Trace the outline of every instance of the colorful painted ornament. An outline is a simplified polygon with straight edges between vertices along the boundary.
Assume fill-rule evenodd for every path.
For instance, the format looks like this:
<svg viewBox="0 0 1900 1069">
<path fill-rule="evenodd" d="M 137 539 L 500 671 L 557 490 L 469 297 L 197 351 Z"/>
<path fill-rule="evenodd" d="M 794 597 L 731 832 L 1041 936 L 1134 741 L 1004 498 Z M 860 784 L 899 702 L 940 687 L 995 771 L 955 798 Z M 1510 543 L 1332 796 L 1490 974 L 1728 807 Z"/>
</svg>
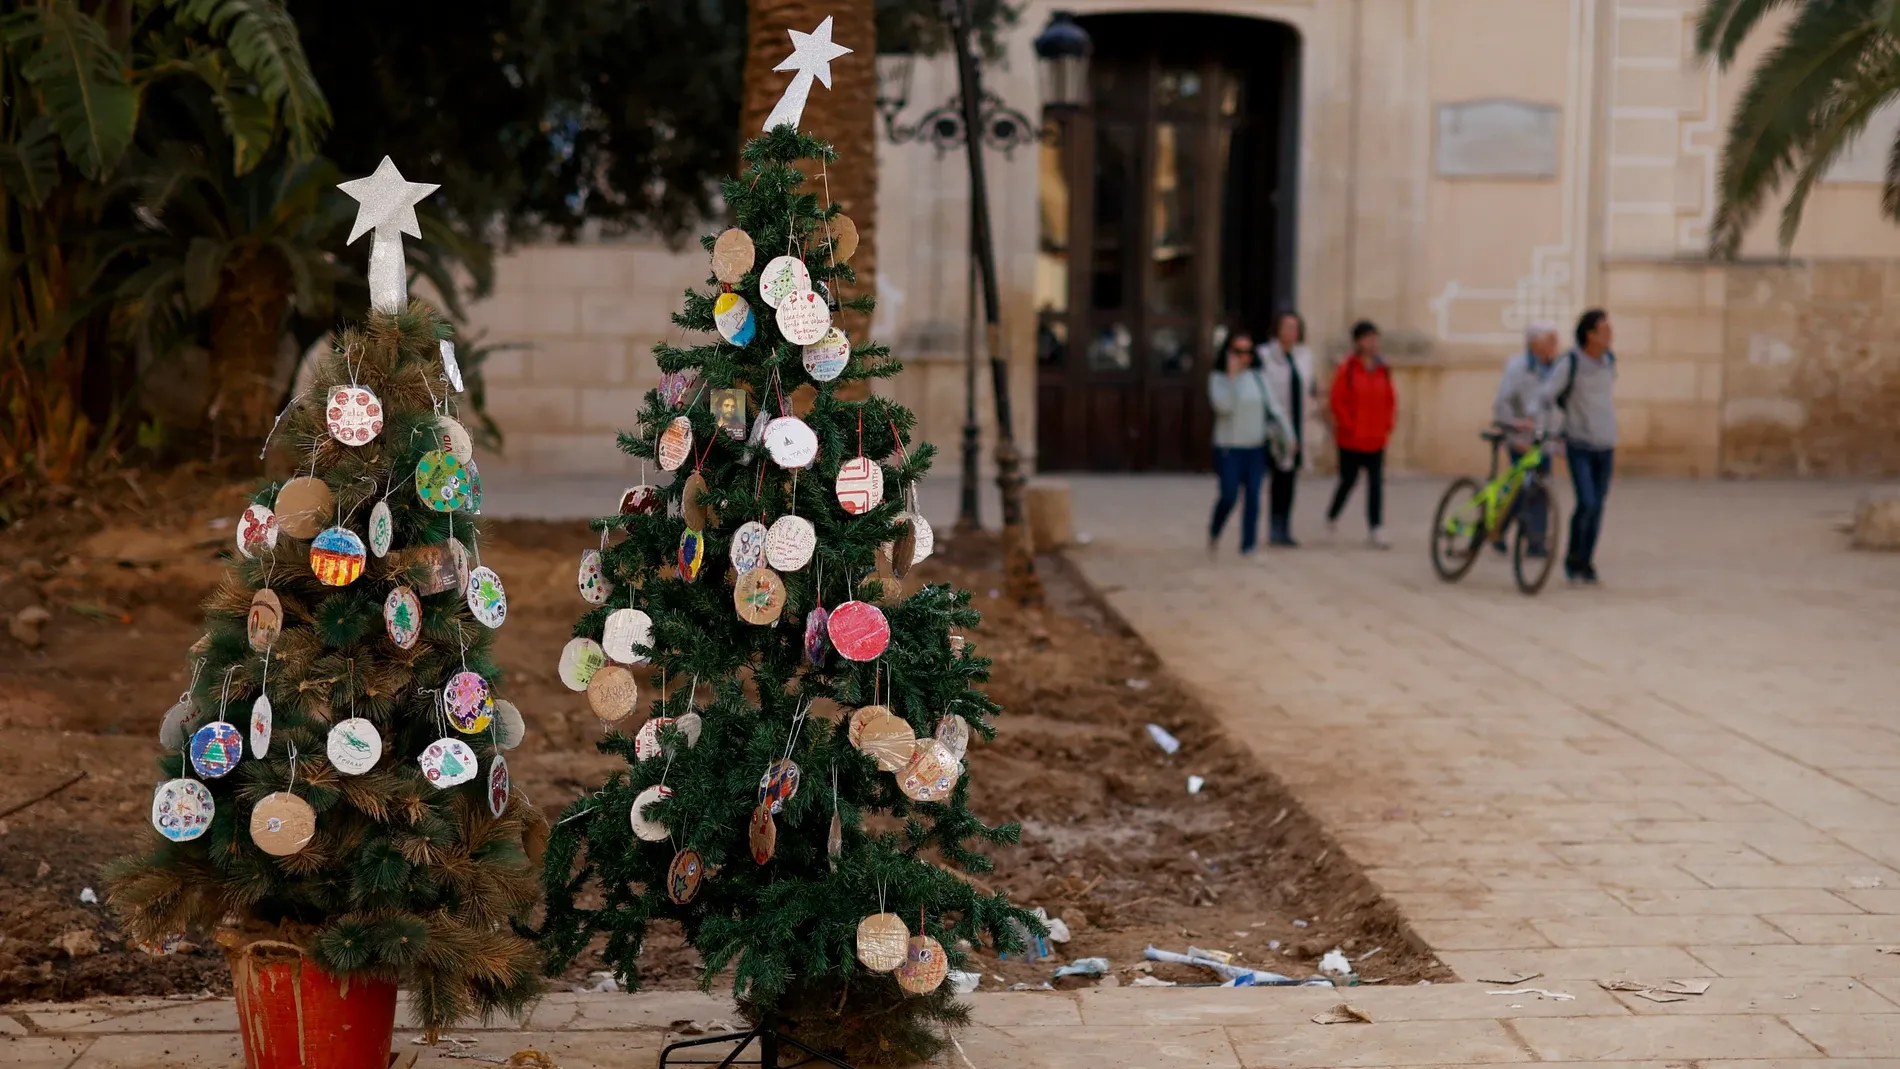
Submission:
<svg viewBox="0 0 1900 1069">
<path fill-rule="evenodd" d="M 461 505 L 462 509 L 478 516 L 482 514 L 483 485 L 477 464 L 473 460 L 463 461 L 466 483 L 466 487 Z"/>
<path fill-rule="evenodd" d="M 612 723 L 624 719 L 636 710 L 638 699 L 638 687 L 636 679 L 628 669 L 620 665 L 608 664 L 598 669 L 590 678 L 587 687 L 589 706 L 602 723 Z"/>
<path fill-rule="evenodd" d="M 768 532 L 764 525 L 756 521 L 748 521 L 740 526 L 733 534 L 729 551 L 729 559 L 735 570 L 742 573 L 764 565 Z"/>
<path fill-rule="evenodd" d="M 868 969 L 877 973 L 893 972 L 905 964 L 910 933 L 903 920 L 894 913 L 880 913 L 865 917 L 856 928 L 856 952 L 858 960 Z"/>
<path fill-rule="evenodd" d="M 961 763 L 941 741 L 931 738 L 917 741 L 911 758 L 897 774 L 900 789 L 914 801 L 941 801 L 948 798 L 961 774 Z"/>
<path fill-rule="evenodd" d="M 291 856 L 303 850 L 314 836 L 316 827 L 316 814 L 308 802 L 293 793 L 282 791 L 272 793 L 259 801 L 252 812 L 249 828 L 251 840 L 267 854 L 280 857 Z"/>
<path fill-rule="evenodd" d="M 493 707 L 488 682 L 476 672 L 464 670 L 453 675 L 444 687 L 443 696 L 445 711 L 453 727 L 462 734 L 477 734 L 488 727 L 492 720 Z"/>
<path fill-rule="evenodd" d="M 664 752 L 660 734 L 661 730 L 676 723 L 675 719 L 668 717 L 655 717 L 645 722 L 636 733 L 634 741 L 634 750 L 636 761 L 643 762 L 661 756 Z"/>
<path fill-rule="evenodd" d="M 599 644 L 590 638 L 578 637 L 572 639 L 564 646 L 559 663 L 559 675 L 563 683 L 571 690 L 578 692 L 586 690 L 594 674 L 607 663 L 607 659 Z"/>
<path fill-rule="evenodd" d="M 760 296 L 768 306 L 777 309 L 789 298 L 812 289 L 812 277 L 806 265 L 795 256 L 781 255 L 769 260 L 759 276 Z"/>
<path fill-rule="evenodd" d="M 367 524 L 369 549 L 379 560 L 387 555 L 393 542 L 393 515 L 386 499 L 381 499 L 373 506 Z"/>
<path fill-rule="evenodd" d="M 750 305 L 740 294 L 730 291 L 719 294 L 714 303 L 714 320 L 719 334 L 728 342 L 736 346 L 745 346 L 756 336 L 757 322 Z"/>
<path fill-rule="evenodd" d="M 832 320 L 828 304 L 823 296 L 811 289 L 790 295 L 777 306 L 776 321 L 781 333 L 788 341 L 802 346 L 816 343 L 822 339 L 831 326 Z"/>
<path fill-rule="evenodd" d="M 673 419 L 661 433 L 656 450 L 661 468 L 667 471 L 677 471 L 690 456 L 695 435 L 690 418 L 683 415 Z"/>
<path fill-rule="evenodd" d="M 783 579 L 770 568 L 761 567 L 744 572 L 735 583 L 734 592 L 735 609 L 743 620 L 754 625 L 765 626 L 777 622 L 784 608 L 787 592 Z"/>
<path fill-rule="evenodd" d="M 491 814 L 496 817 L 500 817 L 506 809 L 511 796 L 511 776 L 505 759 L 498 754 L 492 758 L 487 779 L 487 790 L 488 804 Z"/>
<path fill-rule="evenodd" d="M 274 510 L 279 531 L 294 538 L 307 539 L 314 537 L 335 511 L 334 495 L 324 481 L 313 477 L 298 477 L 287 480 L 279 490 L 275 501 Z"/>
<path fill-rule="evenodd" d="M 689 369 L 663 373 L 660 381 L 659 392 L 664 404 L 669 408 L 679 408 L 698 383 L 698 373 Z"/>
<path fill-rule="evenodd" d="M 658 842 L 666 840 L 671 833 L 663 823 L 648 816 L 645 811 L 655 804 L 672 797 L 674 792 L 664 785 L 655 785 L 642 790 L 636 797 L 630 808 L 630 824 L 635 835 L 643 841 Z"/>
<path fill-rule="evenodd" d="M 850 361 L 851 347 L 848 337 L 839 327 L 830 327 L 817 342 L 803 347 L 802 354 L 803 366 L 812 379 L 822 383 L 837 379 Z"/>
<path fill-rule="evenodd" d="M 748 840 L 753 860 L 760 865 L 768 864 L 775 855 L 777 829 L 771 813 L 766 806 L 761 805 L 754 810 L 748 826 Z"/>
<path fill-rule="evenodd" d="M 274 721 L 274 711 L 267 693 L 260 693 L 253 703 L 250 716 L 248 738 L 249 748 L 253 756 L 261 758 L 268 752 Z"/>
<path fill-rule="evenodd" d="M 603 560 L 600 551 L 592 548 L 582 552 L 578 573 L 578 589 L 583 600 L 590 604 L 597 605 L 605 603 L 611 593 L 611 584 L 605 579 Z"/>
<path fill-rule="evenodd" d="M 653 622 L 649 614 L 637 609 L 622 609 L 612 612 L 604 623 L 601 645 L 606 657 L 621 664 L 645 664 L 649 658 L 636 647 L 652 647 Z"/>
<path fill-rule="evenodd" d="M 684 581 L 690 582 L 696 579 L 699 574 L 704 558 L 704 537 L 701 531 L 688 528 L 683 533 L 678 552 L 678 568 L 680 576 Z"/>
<path fill-rule="evenodd" d="M 795 796 L 799 788 L 800 770 L 796 763 L 788 759 L 780 759 L 772 763 L 761 777 L 757 791 L 757 804 L 775 815 L 782 811 L 785 804 Z"/>
<path fill-rule="evenodd" d="M 861 662 L 873 660 L 884 652 L 889 642 L 889 625 L 882 611 L 869 603 L 853 600 L 841 605 L 831 613 L 827 626 L 828 636 L 833 646 L 846 659 Z"/>
<path fill-rule="evenodd" d="M 677 853 L 669 866 L 667 877 L 667 892 L 670 901 L 678 905 L 687 905 L 695 897 L 703 877 L 704 863 L 699 852 L 691 848 L 684 848 Z"/>
<path fill-rule="evenodd" d="M 335 587 L 347 586 L 362 575 L 367 559 L 367 550 L 361 538 L 347 528 L 336 526 L 322 531 L 311 544 L 309 562 L 312 571 L 323 585 Z"/>
<path fill-rule="evenodd" d="M 660 511 L 664 504 L 663 498 L 658 488 L 651 485 L 641 484 L 624 490 L 618 509 L 620 515 L 651 515 Z"/>
<path fill-rule="evenodd" d="M 383 430 L 383 407 L 374 393 L 365 387 L 353 385 L 336 387 L 331 393 L 326 410 L 326 428 L 330 436 L 348 447 L 365 445 Z"/>
<path fill-rule="evenodd" d="M 436 788 L 443 789 L 467 782 L 479 774 L 479 762 L 472 748 L 459 739 L 442 738 L 431 744 L 417 759 L 425 777 Z"/>
<path fill-rule="evenodd" d="M 841 507 L 850 515 L 863 515 L 883 502 L 884 480 L 881 465 L 863 456 L 847 460 L 840 468 L 835 484 L 835 493 Z"/>
<path fill-rule="evenodd" d="M 189 755 L 193 769 L 204 779 L 224 777 L 237 767 L 243 756 L 243 737 L 233 725 L 223 721 L 217 721 L 199 728 L 192 736 Z"/>
<path fill-rule="evenodd" d="M 815 606 L 807 616 L 804 638 L 804 653 L 807 663 L 813 667 L 822 667 L 827 650 L 827 629 L 829 613 L 821 606 Z"/>
<path fill-rule="evenodd" d="M 236 548 L 245 558 L 255 558 L 261 552 L 267 552 L 274 549 L 279 531 L 277 517 L 269 507 L 253 502 L 242 511 L 236 526 Z"/>
<path fill-rule="evenodd" d="M 897 971 L 896 976 L 899 986 L 912 995 L 923 995 L 935 990 L 942 984 L 948 973 L 948 960 L 942 945 L 932 937 L 920 934 L 908 940 L 906 961 Z"/>
<path fill-rule="evenodd" d="M 476 568 L 471 572 L 466 594 L 466 601 L 471 613 L 477 621 L 492 629 L 501 627 L 506 618 L 508 605 L 505 590 L 497 574 L 490 568 L 483 566 Z"/>
<path fill-rule="evenodd" d="M 817 458 L 819 444 L 815 433 L 806 423 L 795 416 L 780 416 L 768 424 L 764 440 L 765 448 L 775 464 L 787 470 L 805 468 Z"/>
<path fill-rule="evenodd" d="M 419 499 L 433 511 L 450 512 L 462 507 L 467 490 L 467 477 L 462 462 L 452 454 L 443 450 L 432 450 L 423 454 L 418 463 L 415 475 L 415 483 Z"/>
<path fill-rule="evenodd" d="M 264 652 L 273 647 L 282 630 L 283 614 L 281 602 L 276 592 L 265 586 L 254 593 L 246 624 L 247 642 L 251 649 L 257 652 Z"/>
<path fill-rule="evenodd" d="M 194 779 L 180 778 L 167 781 L 156 789 L 150 817 L 152 825 L 161 835 L 174 842 L 191 841 L 203 835 L 210 825 L 216 809 L 214 798 L 204 784 Z"/>
<path fill-rule="evenodd" d="M 708 484 L 702 473 L 695 472 L 686 479 L 681 492 L 681 505 L 682 515 L 687 527 L 696 530 L 703 530 L 709 526 L 710 512 L 705 500 L 709 493 Z"/>
<path fill-rule="evenodd" d="M 512 750 L 524 740 L 526 727 L 524 717 L 513 703 L 504 699 L 495 699 L 494 712 L 496 732 L 495 745 L 502 750 Z"/>
<path fill-rule="evenodd" d="M 326 752 L 330 762 L 338 771 L 346 775 L 361 775 L 373 769 L 381 759 L 383 748 L 380 733 L 372 722 L 365 718 L 353 717 L 334 724 L 327 735 Z"/>
<path fill-rule="evenodd" d="M 743 230 L 736 228 L 729 228 L 718 236 L 715 242 L 711 258 L 712 271 L 716 280 L 730 286 L 739 284 L 756 259 L 755 245 L 750 236 Z"/>
<path fill-rule="evenodd" d="M 817 538 L 814 526 L 802 517 L 787 515 L 776 520 L 767 532 L 766 559 L 770 566 L 781 572 L 799 571 L 809 562 L 815 549 Z"/>
<path fill-rule="evenodd" d="M 470 463 L 474 458 L 472 437 L 466 428 L 459 420 L 447 415 L 436 415 L 436 421 L 438 425 L 436 441 L 438 449 L 451 455 L 464 464 Z"/>
<path fill-rule="evenodd" d="M 961 762 L 966 754 L 972 735 L 972 730 L 968 721 L 954 714 L 946 714 L 939 722 L 933 734 L 934 738 L 946 748 L 955 760 Z"/>
<path fill-rule="evenodd" d="M 422 624 L 422 611 L 420 601 L 412 589 L 404 585 L 398 585 L 387 595 L 383 609 L 386 631 L 391 641 L 399 648 L 405 650 L 413 648 L 419 638 Z"/>
</svg>

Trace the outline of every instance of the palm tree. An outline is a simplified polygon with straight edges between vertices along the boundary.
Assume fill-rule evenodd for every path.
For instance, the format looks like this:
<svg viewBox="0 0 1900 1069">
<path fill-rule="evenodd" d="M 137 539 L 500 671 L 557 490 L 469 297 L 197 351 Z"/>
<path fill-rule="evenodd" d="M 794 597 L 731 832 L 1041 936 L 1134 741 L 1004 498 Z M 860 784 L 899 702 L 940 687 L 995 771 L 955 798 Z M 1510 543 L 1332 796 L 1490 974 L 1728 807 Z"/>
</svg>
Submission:
<svg viewBox="0 0 1900 1069">
<path fill-rule="evenodd" d="M 1711 228 L 1711 254 L 1724 258 L 1736 256 L 1746 231 L 1770 194 L 1790 182 L 1777 236 L 1784 251 L 1792 244 L 1809 194 L 1877 111 L 1900 95 L 1900 0 L 1706 0 L 1697 22 L 1697 52 L 1727 70 L 1746 36 L 1779 7 L 1797 7 L 1779 42 L 1752 72 L 1729 125 L 1718 182 L 1718 202 Z M 1900 222 L 1900 138 L 1888 152 L 1881 214 Z"/>
</svg>

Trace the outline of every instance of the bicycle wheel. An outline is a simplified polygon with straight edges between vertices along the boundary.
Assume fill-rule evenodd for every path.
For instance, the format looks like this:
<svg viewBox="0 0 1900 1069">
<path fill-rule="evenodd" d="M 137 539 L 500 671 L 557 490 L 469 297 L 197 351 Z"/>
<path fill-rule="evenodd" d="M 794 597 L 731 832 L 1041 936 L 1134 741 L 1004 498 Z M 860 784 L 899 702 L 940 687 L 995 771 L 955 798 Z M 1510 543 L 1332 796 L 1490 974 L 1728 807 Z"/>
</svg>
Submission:
<svg viewBox="0 0 1900 1069">
<path fill-rule="evenodd" d="M 1525 595 L 1536 595 L 1547 582 L 1559 553 L 1560 507 L 1555 494 L 1546 479 L 1541 487 L 1541 492 L 1526 500 L 1524 507 L 1531 508 L 1531 501 L 1541 498 L 1540 510 L 1543 514 L 1545 535 L 1540 539 L 1533 539 L 1522 511 L 1516 520 L 1512 556 L 1513 572 L 1517 587 Z M 1534 554 L 1541 547 L 1541 555 Z"/>
<path fill-rule="evenodd" d="M 1459 478 L 1447 488 L 1436 509 L 1431 540 L 1431 558 L 1434 569 L 1443 581 L 1452 582 L 1459 580 L 1472 568 L 1480 554 L 1484 536 L 1484 508 L 1478 497 L 1481 487 L 1471 478 Z"/>
</svg>

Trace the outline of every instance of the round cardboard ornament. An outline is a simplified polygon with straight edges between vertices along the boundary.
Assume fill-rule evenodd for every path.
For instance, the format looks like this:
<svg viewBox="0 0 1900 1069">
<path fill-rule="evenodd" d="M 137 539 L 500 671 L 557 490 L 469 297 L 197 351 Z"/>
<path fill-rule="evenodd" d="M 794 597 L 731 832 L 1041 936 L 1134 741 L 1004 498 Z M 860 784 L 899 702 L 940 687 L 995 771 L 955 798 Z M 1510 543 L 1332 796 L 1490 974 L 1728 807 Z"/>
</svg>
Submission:
<svg viewBox="0 0 1900 1069">
<path fill-rule="evenodd" d="M 889 625 L 882 611 L 874 605 L 856 600 L 846 602 L 831 612 L 827 624 L 827 634 L 832 645 L 846 659 L 861 662 L 873 660 L 885 652 L 889 642 Z"/>
<path fill-rule="evenodd" d="M 715 242 L 711 259 L 713 275 L 718 281 L 730 286 L 737 286 L 751 268 L 756 256 L 755 245 L 749 235 L 739 228 L 729 228 L 718 236 Z"/>
<path fill-rule="evenodd" d="M 616 722 L 632 714 L 637 706 L 638 688 L 636 679 L 628 669 L 620 665 L 606 664 L 594 672 L 587 686 L 589 705 L 598 719 L 605 723 Z"/>
<path fill-rule="evenodd" d="M 738 293 L 728 291 L 719 294 L 714 303 L 715 325 L 720 335 L 728 342 L 736 346 L 745 346 L 756 336 L 757 322 L 750 304 Z"/>
<path fill-rule="evenodd" d="M 767 452 L 775 464 L 787 469 L 800 469 L 812 463 L 817 457 L 819 445 L 814 431 L 797 416 L 779 416 L 768 424 L 764 441 Z"/>
<path fill-rule="evenodd" d="M 336 526 L 322 531 L 311 544 L 309 562 L 312 571 L 323 585 L 335 587 L 347 586 L 362 575 L 367 559 L 367 550 L 361 538 L 347 528 Z"/>
<path fill-rule="evenodd" d="M 330 436 L 348 447 L 365 445 L 383 430 L 383 407 L 374 393 L 361 385 L 337 386 L 331 393 L 326 410 L 326 428 Z"/>
<path fill-rule="evenodd" d="M 806 265 L 795 256 L 781 255 L 769 260 L 759 276 L 759 286 L 761 297 L 768 306 L 777 309 L 790 297 L 812 289 L 812 277 Z"/>
<path fill-rule="evenodd" d="M 380 560 L 388 554 L 393 542 L 393 515 L 386 499 L 381 499 L 373 506 L 367 524 L 369 550 Z"/>
<path fill-rule="evenodd" d="M 204 784 L 194 779 L 180 778 L 167 781 L 156 788 L 151 813 L 151 822 L 157 831 L 171 841 L 180 842 L 194 840 L 205 833 L 215 813 L 215 800 Z"/>
<path fill-rule="evenodd" d="M 751 624 L 763 626 L 775 623 L 783 612 L 787 594 L 783 579 L 771 569 L 762 567 L 750 570 L 742 574 L 735 584 L 734 593 L 735 608 L 742 619 Z"/>
<path fill-rule="evenodd" d="M 462 462 L 452 454 L 443 450 L 430 450 L 418 460 L 415 476 L 415 483 L 419 499 L 431 509 L 440 512 L 450 512 L 462 507 L 467 491 L 467 475 Z"/>
<path fill-rule="evenodd" d="M 630 821 L 633 832 L 643 841 L 658 842 L 666 840 L 671 833 L 663 823 L 648 816 L 645 811 L 656 803 L 672 797 L 674 792 L 664 785 L 655 785 L 642 790 L 636 797 L 630 808 Z"/>
<path fill-rule="evenodd" d="M 741 573 L 760 567 L 765 563 L 766 547 L 768 532 L 766 527 L 758 521 L 748 521 L 740 526 L 733 534 L 729 551 L 729 558 L 734 569 Z"/>
<path fill-rule="evenodd" d="M 831 263 L 841 264 L 849 261 L 859 246 L 860 236 L 858 228 L 850 217 L 840 214 L 830 219 L 826 225 L 830 233 L 831 255 Z"/>
<path fill-rule="evenodd" d="M 649 658 L 635 647 L 651 647 L 653 622 L 649 614 L 637 609 L 619 609 L 610 614 L 603 626 L 602 649 L 608 659 L 623 664 L 645 664 Z"/>
<path fill-rule="evenodd" d="M 840 468 L 835 484 L 835 493 L 841 507 L 850 515 L 863 515 L 883 501 L 884 483 L 882 466 L 866 457 L 860 456 L 846 461 Z"/>
<path fill-rule="evenodd" d="M 611 592 L 611 586 L 605 578 L 602 557 L 597 549 L 589 549 L 582 552 L 578 573 L 578 588 L 581 596 L 587 603 L 597 605 L 605 603 Z"/>
<path fill-rule="evenodd" d="M 190 693 L 185 691 L 163 717 L 159 732 L 159 740 L 162 748 L 169 751 L 182 749 L 187 737 L 186 726 L 195 714 Z"/>
<path fill-rule="evenodd" d="M 471 781 L 479 772 L 479 762 L 473 750 L 462 740 L 444 737 L 431 744 L 417 759 L 426 779 L 439 790 Z"/>
<path fill-rule="evenodd" d="M 501 627 L 506 618 L 508 605 L 505 590 L 497 574 L 487 566 L 480 566 L 471 572 L 466 594 L 466 602 L 475 619 L 491 629 Z"/>
<path fill-rule="evenodd" d="M 784 806 L 797 793 L 800 780 L 800 768 L 789 759 L 781 759 L 770 763 L 760 780 L 757 791 L 758 806 L 768 809 L 774 815 L 782 811 Z"/>
<path fill-rule="evenodd" d="M 948 973 L 948 960 L 942 945 L 932 937 L 920 934 L 908 940 L 906 962 L 896 971 L 898 985 L 910 994 L 921 995 L 930 993 L 942 984 Z"/>
<path fill-rule="evenodd" d="M 816 533 L 813 524 L 801 517 L 789 515 L 781 517 L 772 524 L 767 534 L 766 559 L 770 566 L 781 572 L 799 571 L 809 562 L 816 546 Z"/>
<path fill-rule="evenodd" d="M 689 370 L 662 373 L 659 391 L 664 404 L 669 408 L 678 408 L 697 384 L 698 378 L 697 372 Z"/>
<path fill-rule="evenodd" d="M 448 415 L 438 415 L 436 419 L 438 424 L 436 441 L 438 449 L 453 456 L 465 465 L 473 461 L 473 446 L 472 437 L 463 424 L 458 420 Z"/>
<path fill-rule="evenodd" d="M 587 690 L 592 677 L 608 661 L 599 644 L 590 638 L 578 637 L 572 639 L 564 646 L 559 662 L 558 672 L 562 681 L 570 690 L 578 692 Z"/>
<path fill-rule="evenodd" d="M 695 747 L 701 736 L 703 729 L 703 718 L 696 712 L 688 712 L 675 719 L 674 727 L 685 736 L 688 749 Z"/>
<path fill-rule="evenodd" d="M 267 552 L 274 549 L 279 531 L 277 517 L 269 507 L 253 502 L 245 508 L 238 519 L 235 537 L 237 550 L 246 558 L 254 558 L 261 552 Z"/>
<path fill-rule="evenodd" d="M 772 815 L 768 808 L 762 805 L 754 810 L 748 826 L 748 840 L 753 860 L 760 865 L 768 864 L 775 854 L 777 831 Z"/>
<path fill-rule="evenodd" d="M 373 769 L 381 759 L 383 748 L 380 733 L 372 722 L 365 718 L 354 717 L 336 723 L 330 730 L 326 742 L 326 753 L 332 765 L 344 775 L 361 775 Z"/>
<path fill-rule="evenodd" d="M 900 514 L 896 521 L 901 532 L 896 539 L 880 545 L 881 564 L 887 563 L 891 578 L 903 578 L 914 565 L 917 541 L 914 527 L 908 522 L 908 514 Z"/>
<path fill-rule="evenodd" d="M 443 689 L 444 709 L 453 727 L 463 734 L 477 734 L 488 727 L 492 720 L 493 709 L 489 685 L 483 677 L 472 671 L 464 670 L 453 675 Z"/>
<path fill-rule="evenodd" d="M 249 828 L 251 840 L 266 853 L 280 857 L 291 856 L 305 848 L 315 834 L 316 816 L 313 808 L 299 796 L 285 790 L 268 795 L 257 803 L 252 812 Z"/>
<path fill-rule="evenodd" d="M 788 341 L 802 346 L 816 343 L 822 339 L 831 326 L 831 313 L 825 298 L 813 290 L 805 290 L 789 296 L 777 306 L 776 321 L 780 331 Z"/>
<path fill-rule="evenodd" d="M 854 748 L 862 749 L 863 733 L 867 725 L 877 717 L 891 715 L 891 710 L 881 705 L 863 706 L 849 714 L 846 722 L 847 740 Z"/>
<path fill-rule="evenodd" d="M 851 344 L 846 334 L 840 328 L 833 326 L 816 343 L 804 346 L 802 352 L 803 366 L 812 379 L 822 382 L 832 381 L 838 377 L 848 364 L 851 353 Z"/>
<path fill-rule="evenodd" d="M 853 718 L 853 727 L 858 733 L 857 749 L 873 759 L 882 771 L 897 773 L 907 766 L 917 747 L 915 733 L 907 721 L 887 710 L 864 718 L 862 726 L 858 726 L 858 717 Z"/>
<path fill-rule="evenodd" d="M 805 630 L 803 647 L 805 659 L 813 667 L 822 667 L 828 647 L 827 638 L 827 629 L 829 614 L 822 606 L 815 606 L 807 616 Z"/>
<path fill-rule="evenodd" d="M 905 514 L 914 538 L 915 548 L 911 566 L 920 564 L 934 553 L 934 530 L 926 519 L 921 513 L 913 511 Z"/>
<path fill-rule="evenodd" d="M 324 480 L 312 477 L 298 477 L 287 480 L 278 491 L 274 507 L 278 529 L 294 538 L 307 539 L 314 537 L 335 513 L 334 497 Z"/>
<path fill-rule="evenodd" d="M 901 917 L 893 913 L 880 913 L 865 917 L 856 928 L 856 951 L 858 959 L 868 970 L 880 973 L 893 972 L 905 964 L 908 955 L 907 946 L 911 934 Z"/>
<path fill-rule="evenodd" d="M 694 436 L 690 417 L 682 415 L 673 419 L 661 433 L 656 449 L 660 466 L 667 471 L 677 471 L 691 454 Z"/>
<path fill-rule="evenodd" d="M 419 638 L 422 622 L 422 611 L 419 599 L 413 590 L 405 585 L 398 585 L 387 595 L 383 609 L 386 631 L 390 639 L 398 648 L 406 650 L 413 648 Z"/>
<path fill-rule="evenodd" d="M 233 725 L 223 721 L 216 721 L 197 730 L 191 738 L 189 754 L 192 767 L 202 779 L 221 778 L 236 768 L 243 755 L 243 737 Z"/>
<path fill-rule="evenodd" d="M 634 738 L 634 750 L 636 761 L 643 762 L 660 756 L 665 752 L 660 737 L 661 730 L 676 723 L 675 718 L 665 717 L 655 717 L 642 724 Z"/>
<path fill-rule="evenodd" d="M 487 777 L 487 796 L 489 809 L 493 816 L 500 817 L 507 808 L 511 792 L 511 776 L 505 759 L 498 754 L 492 758 Z"/>
<path fill-rule="evenodd" d="M 262 758 L 268 751 L 274 720 L 274 711 L 267 693 L 261 693 L 253 703 L 250 716 L 248 738 L 249 749 L 253 756 Z"/>
<path fill-rule="evenodd" d="M 457 587 L 459 578 L 457 556 L 453 551 L 454 540 L 448 542 L 421 546 L 396 552 L 389 569 L 390 578 L 415 581 L 417 595 L 426 596 L 438 594 Z"/>
<path fill-rule="evenodd" d="M 961 774 L 961 763 L 941 741 L 931 738 L 917 741 L 911 758 L 897 775 L 900 789 L 914 801 L 942 801 L 948 797 Z"/>
<path fill-rule="evenodd" d="M 651 515 L 659 512 L 665 504 L 658 488 L 651 485 L 641 484 L 627 489 L 623 492 L 618 509 L 620 515 Z"/>
<path fill-rule="evenodd" d="M 251 650 L 263 652 L 271 648 L 281 633 L 283 620 L 281 601 L 275 592 L 267 587 L 255 591 L 247 618 L 247 640 Z"/>
<path fill-rule="evenodd" d="M 667 877 L 667 891 L 670 902 L 680 905 L 688 904 L 695 896 L 703 878 L 704 862 L 699 852 L 691 848 L 684 848 L 677 853 L 669 866 Z"/>
<path fill-rule="evenodd" d="M 494 712 L 496 731 L 495 745 L 503 750 L 511 750 L 519 745 L 525 737 L 525 719 L 516 706 L 510 701 L 503 699 L 495 699 Z"/>
<path fill-rule="evenodd" d="M 683 532 L 678 552 L 678 569 L 681 579 L 691 583 L 699 575 L 704 559 L 704 537 L 701 531 L 687 527 Z"/>
<path fill-rule="evenodd" d="M 966 754 L 972 735 L 972 730 L 967 720 L 954 714 L 946 714 L 939 722 L 933 734 L 935 739 L 944 746 L 955 760 L 961 762 Z"/>
<path fill-rule="evenodd" d="M 697 530 L 703 530 L 708 526 L 709 510 L 703 499 L 709 494 L 708 484 L 702 473 L 696 471 L 687 478 L 682 489 L 681 498 L 682 515 L 688 527 Z"/>
</svg>

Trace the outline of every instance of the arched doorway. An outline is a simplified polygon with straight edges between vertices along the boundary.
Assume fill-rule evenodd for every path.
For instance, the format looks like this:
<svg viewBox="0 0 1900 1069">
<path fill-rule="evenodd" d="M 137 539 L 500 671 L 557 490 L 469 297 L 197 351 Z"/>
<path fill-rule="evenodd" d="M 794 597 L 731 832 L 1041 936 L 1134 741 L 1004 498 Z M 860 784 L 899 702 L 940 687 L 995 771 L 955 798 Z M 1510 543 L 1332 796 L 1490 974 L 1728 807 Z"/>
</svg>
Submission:
<svg viewBox="0 0 1900 1069">
<path fill-rule="evenodd" d="M 1196 470 L 1208 467 L 1211 423 L 1204 378 L 1229 323 L 1261 331 L 1273 310 L 1293 301 L 1294 201 L 1297 188 L 1298 37 L 1289 26 L 1264 20 L 1197 14 L 1120 14 L 1079 17 L 1095 41 L 1090 106 L 1043 149 L 1038 270 L 1038 467 L 1043 470 Z"/>
</svg>

